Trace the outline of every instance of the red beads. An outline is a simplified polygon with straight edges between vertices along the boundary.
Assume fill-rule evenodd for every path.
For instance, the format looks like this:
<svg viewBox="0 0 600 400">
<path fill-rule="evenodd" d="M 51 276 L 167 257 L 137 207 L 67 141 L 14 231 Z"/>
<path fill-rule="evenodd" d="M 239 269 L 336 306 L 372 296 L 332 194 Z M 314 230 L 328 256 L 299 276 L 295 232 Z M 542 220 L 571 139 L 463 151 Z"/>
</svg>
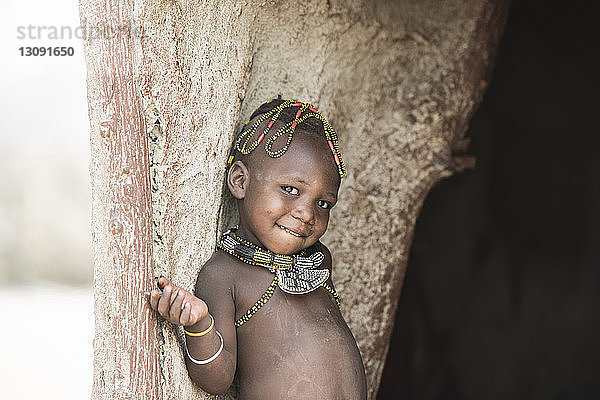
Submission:
<svg viewBox="0 0 600 400">
<path fill-rule="evenodd" d="M 267 112 L 262 114 L 250 127 L 248 121 L 236 140 L 228 161 L 228 166 L 232 162 L 235 151 L 239 151 L 243 154 L 249 154 L 265 139 L 266 135 L 279 118 L 282 111 L 287 108 L 292 107 L 299 107 L 296 112 L 294 120 L 289 125 L 286 123 L 266 141 L 265 150 L 268 155 L 274 158 L 280 157 L 286 152 L 291 142 L 292 136 L 297 126 L 310 118 L 314 118 L 322 122 L 325 138 L 334 158 L 340 177 L 346 177 L 346 173 L 344 163 L 338 145 L 337 135 L 335 131 L 320 112 L 310 104 L 296 101 L 286 100 L 279 105 Z M 271 150 L 273 142 L 283 135 L 287 135 L 287 140 L 284 146 L 276 151 Z M 270 120 L 267 126 L 257 139 L 250 144 L 251 139 L 257 131 L 258 127 L 268 119 Z M 303 114 L 304 110 L 310 110 L 308 111 Z"/>
</svg>

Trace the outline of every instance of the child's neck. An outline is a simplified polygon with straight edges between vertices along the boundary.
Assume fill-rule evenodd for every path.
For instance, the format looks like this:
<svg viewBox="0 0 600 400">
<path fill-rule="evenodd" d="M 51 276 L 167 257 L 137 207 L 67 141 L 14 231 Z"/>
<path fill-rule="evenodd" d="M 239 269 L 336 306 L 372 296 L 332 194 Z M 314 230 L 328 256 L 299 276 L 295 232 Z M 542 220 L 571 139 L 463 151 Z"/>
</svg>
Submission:
<svg viewBox="0 0 600 400">
<path fill-rule="evenodd" d="M 245 240 L 252 243 L 253 244 L 264 249 L 267 249 L 258 239 L 251 231 L 246 228 L 245 224 L 242 223 L 241 222 L 235 231 L 236 235 Z"/>
<path fill-rule="evenodd" d="M 217 249 L 221 250 L 244 263 L 269 269 L 275 276 L 273 285 L 277 284 L 284 292 L 291 294 L 300 294 L 309 293 L 322 285 L 333 294 L 326 282 L 331 274 L 327 268 L 323 268 L 324 255 L 320 250 L 311 254 L 306 254 L 302 251 L 293 255 L 282 255 L 273 253 L 269 250 L 258 247 L 237 235 L 235 227 L 225 232 L 217 245 Z"/>
</svg>

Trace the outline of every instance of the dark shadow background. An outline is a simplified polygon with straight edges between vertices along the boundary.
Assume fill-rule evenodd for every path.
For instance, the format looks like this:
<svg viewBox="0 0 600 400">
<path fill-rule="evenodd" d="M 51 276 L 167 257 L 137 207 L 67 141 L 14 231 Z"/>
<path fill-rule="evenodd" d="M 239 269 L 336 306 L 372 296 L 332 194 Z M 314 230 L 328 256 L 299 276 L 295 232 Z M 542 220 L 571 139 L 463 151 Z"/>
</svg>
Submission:
<svg viewBox="0 0 600 400">
<path fill-rule="evenodd" d="M 473 138 L 469 153 L 477 156 L 477 168 L 439 183 L 430 193 L 419 217 L 378 400 L 399 399 L 600 399 L 600 131 L 598 127 L 598 92 L 600 8 L 596 2 L 554 2 L 513 0 L 491 84 L 466 136 Z"/>
</svg>

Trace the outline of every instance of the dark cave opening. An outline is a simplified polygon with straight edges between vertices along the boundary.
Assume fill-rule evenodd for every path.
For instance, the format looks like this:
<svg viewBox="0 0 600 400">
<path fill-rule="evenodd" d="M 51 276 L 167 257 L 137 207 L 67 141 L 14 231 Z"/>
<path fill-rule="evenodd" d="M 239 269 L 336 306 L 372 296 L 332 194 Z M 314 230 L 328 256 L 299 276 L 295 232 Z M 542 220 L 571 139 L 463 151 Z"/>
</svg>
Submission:
<svg viewBox="0 0 600 400">
<path fill-rule="evenodd" d="M 511 4 L 508 20 L 498 53 L 492 81 L 483 102 L 473 118 L 466 136 L 473 139 L 468 153 L 477 157 L 476 168 L 445 180 L 432 189 L 419 216 L 378 399 L 591 399 L 600 397 L 600 347 L 595 343 L 600 334 L 600 269 L 597 261 L 600 251 L 600 151 L 597 126 L 596 78 L 600 32 L 595 26 L 599 3 L 515 2 Z"/>
</svg>

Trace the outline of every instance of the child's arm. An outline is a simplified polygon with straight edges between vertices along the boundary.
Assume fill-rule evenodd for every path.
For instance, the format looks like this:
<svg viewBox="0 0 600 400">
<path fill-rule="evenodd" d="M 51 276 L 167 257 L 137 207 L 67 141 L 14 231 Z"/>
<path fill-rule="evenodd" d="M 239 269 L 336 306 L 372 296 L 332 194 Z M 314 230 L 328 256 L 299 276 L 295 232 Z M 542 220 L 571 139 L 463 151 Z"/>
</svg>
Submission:
<svg viewBox="0 0 600 400">
<path fill-rule="evenodd" d="M 199 361 L 210 360 L 215 354 L 220 353 L 211 361 L 202 365 L 195 363 L 185 354 L 184 355 L 190 378 L 204 390 L 212 394 L 224 393 L 230 387 L 236 368 L 236 332 L 233 324 L 234 308 L 230 290 L 219 282 L 223 279 L 218 279 L 207 284 L 196 286 L 196 293 L 201 295 L 207 302 L 178 287 L 163 277 L 158 282 L 163 294 L 156 290 L 151 291 L 150 301 L 152 308 L 158 311 L 166 320 L 177 325 L 183 325 L 184 329 L 192 334 L 206 332 L 201 336 L 186 335 L 187 346 L 190 356 Z M 206 272 L 199 275 L 197 282 L 201 282 L 201 275 L 209 279 Z M 221 336 L 223 341 L 223 349 L 219 352 L 221 345 Z M 202 271 L 212 269 L 204 267 Z M 231 317 L 227 316 L 230 308 Z M 211 326 L 214 318 L 214 326 Z"/>
</svg>

